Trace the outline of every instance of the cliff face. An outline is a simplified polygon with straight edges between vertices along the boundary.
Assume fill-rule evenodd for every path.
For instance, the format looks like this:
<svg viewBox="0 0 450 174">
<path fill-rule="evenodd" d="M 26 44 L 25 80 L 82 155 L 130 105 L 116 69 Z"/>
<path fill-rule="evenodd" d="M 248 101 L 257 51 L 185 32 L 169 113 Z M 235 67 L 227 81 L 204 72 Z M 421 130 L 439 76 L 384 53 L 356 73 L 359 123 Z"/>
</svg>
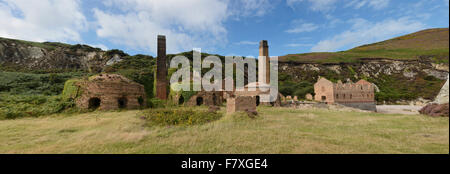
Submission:
<svg viewBox="0 0 450 174">
<path fill-rule="evenodd" d="M 39 70 L 41 71 L 61 69 L 78 70 L 93 72 L 101 72 L 105 65 L 120 61 L 123 55 L 106 52 L 98 48 L 94 48 L 86 45 L 71 45 L 59 43 L 49 43 L 51 42 L 40 43 L 0 38 L 0 65 L 3 69 L 26 70 Z"/>
</svg>

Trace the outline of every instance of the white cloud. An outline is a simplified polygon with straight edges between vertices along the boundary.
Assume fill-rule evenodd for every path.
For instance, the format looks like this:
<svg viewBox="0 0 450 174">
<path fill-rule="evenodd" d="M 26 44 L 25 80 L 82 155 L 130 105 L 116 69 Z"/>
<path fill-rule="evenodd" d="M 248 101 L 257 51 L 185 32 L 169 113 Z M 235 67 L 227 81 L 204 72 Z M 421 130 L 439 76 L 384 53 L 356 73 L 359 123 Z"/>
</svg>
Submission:
<svg viewBox="0 0 450 174">
<path fill-rule="evenodd" d="M 228 1 L 230 7 L 229 11 L 231 14 L 229 15 L 232 15 L 238 18 L 241 16 L 245 17 L 258 16 L 258 17 L 263 16 L 269 12 L 274 8 L 273 4 L 271 4 L 269 0 L 227 0 L 227 3 Z"/>
<path fill-rule="evenodd" d="M 335 8 L 335 3 L 338 1 L 336 0 L 287 0 L 286 2 L 289 7 L 294 8 L 300 3 L 306 1 L 308 1 L 310 4 L 310 9 L 314 11 L 318 11 L 325 12 L 332 10 Z"/>
<path fill-rule="evenodd" d="M 38 41 L 81 41 L 80 32 L 87 30 L 88 25 L 85 17 L 81 11 L 79 0 L 4 0 L 0 2 L 0 36 L 5 37 L 25 40 Z"/>
<path fill-rule="evenodd" d="M 352 7 L 356 9 L 359 9 L 365 6 L 367 6 L 373 8 L 377 10 L 385 8 L 389 5 L 390 1 L 391 0 L 352 0 L 345 6 L 348 7 Z"/>
<path fill-rule="evenodd" d="M 425 24 L 405 17 L 394 20 L 391 19 L 376 23 L 371 22 L 361 18 L 355 19 L 349 21 L 352 25 L 351 29 L 335 36 L 329 39 L 321 41 L 310 50 L 313 52 L 320 52 L 337 51 L 344 48 L 350 48 L 362 45 L 389 39 L 397 35 L 411 33 L 426 28 Z"/>
<path fill-rule="evenodd" d="M 108 47 L 102 44 L 88 44 L 91 46 L 95 48 L 99 48 L 106 51 L 108 50 Z"/>
<path fill-rule="evenodd" d="M 284 46 L 291 47 L 306 47 L 315 46 L 313 44 L 309 44 L 297 43 L 290 43 L 292 44 L 287 44 Z"/>
<path fill-rule="evenodd" d="M 258 42 L 246 41 L 241 41 L 235 44 L 240 45 L 258 45 L 259 43 Z"/>
<path fill-rule="evenodd" d="M 309 32 L 313 31 L 319 28 L 320 27 L 315 24 L 311 23 L 306 23 L 302 21 L 304 20 L 294 20 L 292 23 L 293 27 L 292 28 L 285 31 L 285 32 L 290 33 L 294 33 Z"/>
<path fill-rule="evenodd" d="M 156 54 L 156 38 L 158 34 L 166 35 L 168 52 L 175 52 L 191 50 L 193 47 L 208 48 L 226 42 L 226 37 L 227 31 L 224 26 L 223 22 L 228 18 L 227 12 L 228 4 L 219 0 L 191 0 L 187 1 L 169 0 L 154 0 L 150 1 L 138 0 L 110 0 L 105 2 L 105 5 L 120 9 L 120 12 L 114 13 L 95 9 L 94 14 L 99 26 L 96 31 L 98 36 L 109 40 L 117 44 L 126 46 L 136 50 L 146 50 Z"/>
</svg>

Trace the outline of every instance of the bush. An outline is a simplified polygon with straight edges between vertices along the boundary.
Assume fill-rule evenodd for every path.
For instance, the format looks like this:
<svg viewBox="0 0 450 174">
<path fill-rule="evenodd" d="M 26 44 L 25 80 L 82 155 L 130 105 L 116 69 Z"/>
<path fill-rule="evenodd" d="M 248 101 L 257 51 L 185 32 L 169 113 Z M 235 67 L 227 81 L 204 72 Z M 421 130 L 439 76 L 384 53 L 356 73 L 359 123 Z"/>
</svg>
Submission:
<svg viewBox="0 0 450 174">
<path fill-rule="evenodd" d="M 35 95 L 59 95 L 63 90 L 65 81 L 72 78 L 81 77 L 87 74 L 81 72 L 65 73 L 38 74 L 27 73 L 13 72 L 0 72 L 0 92 L 18 95 L 26 94 Z"/>
<path fill-rule="evenodd" d="M 154 125 L 165 126 L 178 125 L 187 126 L 194 125 L 203 124 L 218 120 L 223 116 L 219 113 L 208 112 L 207 110 L 201 110 L 197 109 L 197 110 L 182 108 L 165 108 L 163 109 L 152 109 L 144 111 L 144 116 L 148 123 L 148 125 Z"/>
<path fill-rule="evenodd" d="M 16 95 L 0 94 L 0 120 L 5 119 L 14 119 L 24 117 L 35 117 L 63 112 L 66 109 L 74 107 L 75 103 L 69 100 L 63 100 L 61 96 L 56 96 L 34 95 Z"/>
</svg>

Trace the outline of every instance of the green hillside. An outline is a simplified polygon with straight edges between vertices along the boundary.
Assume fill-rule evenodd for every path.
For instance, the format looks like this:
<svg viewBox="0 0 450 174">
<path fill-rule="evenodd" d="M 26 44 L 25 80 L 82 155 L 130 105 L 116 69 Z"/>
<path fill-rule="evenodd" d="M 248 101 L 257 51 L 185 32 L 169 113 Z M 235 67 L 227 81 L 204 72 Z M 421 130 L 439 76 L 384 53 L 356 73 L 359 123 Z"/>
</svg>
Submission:
<svg viewBox="0 0 450 174">
<path fill-rule="evenodd" d="M 449 64 L 449 28 L 440 28 L 438 29 L 430 29 L 421 31 L 403 36 L 380 42 L 361 46 L 346 51 L 338 52 L 323 52 L 317 53 L 295 54 L 291 54 L 281 57 L 279 61 L 290 62 L 319 63 L 339 63 L 344 62 L 346 63 L 357 62 L 363 58 L 385 58 L 399 60 L 410 60 L 429 59 L 436 63 L 442 63 Z"/>
</svg>

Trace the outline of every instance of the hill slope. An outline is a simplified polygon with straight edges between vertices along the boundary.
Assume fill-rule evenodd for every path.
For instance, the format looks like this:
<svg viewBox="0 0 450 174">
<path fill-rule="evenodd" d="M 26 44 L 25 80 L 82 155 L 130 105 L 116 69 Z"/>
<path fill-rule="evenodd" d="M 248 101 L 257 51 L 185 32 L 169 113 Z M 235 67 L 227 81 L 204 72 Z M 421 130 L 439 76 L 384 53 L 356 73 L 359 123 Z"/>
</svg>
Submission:
<svg viewBox="0 0 450 174">
<path fill-rule="evenodd" d="M 281 57 L 279 61 L 290 62 L 317 63 L 342 63 L 357 62 L 364 58 L 384 58 L 398 60 L 411 60 L 428 59 L 433 62 L 438 63 L 442 63 L 449 64 L 449 28 L 440 28 L 438 29 L 430 29 L 421 31 L 403 36 L 380 42 L 361 46 L 346 51 L 338 52 L 311 53 L 301 54 L 291 54 Z"/>
<path fill-rule="evenodd" d="M 21 71 L 27 72 L 32 71 L 39 71 L 48 72 L 65 70 L 63 71 L 80 71 L 78 70 L 93 72 L 100 72 L 106 64 L 111 64 L 128 55 L 119 50 L 114 50 L 106 51 L 86 45 L 72 45 L 55 42 L 44 42 L 42 43 L 2 38 L 0 36 L 0 70 Z"/>
</svg>

